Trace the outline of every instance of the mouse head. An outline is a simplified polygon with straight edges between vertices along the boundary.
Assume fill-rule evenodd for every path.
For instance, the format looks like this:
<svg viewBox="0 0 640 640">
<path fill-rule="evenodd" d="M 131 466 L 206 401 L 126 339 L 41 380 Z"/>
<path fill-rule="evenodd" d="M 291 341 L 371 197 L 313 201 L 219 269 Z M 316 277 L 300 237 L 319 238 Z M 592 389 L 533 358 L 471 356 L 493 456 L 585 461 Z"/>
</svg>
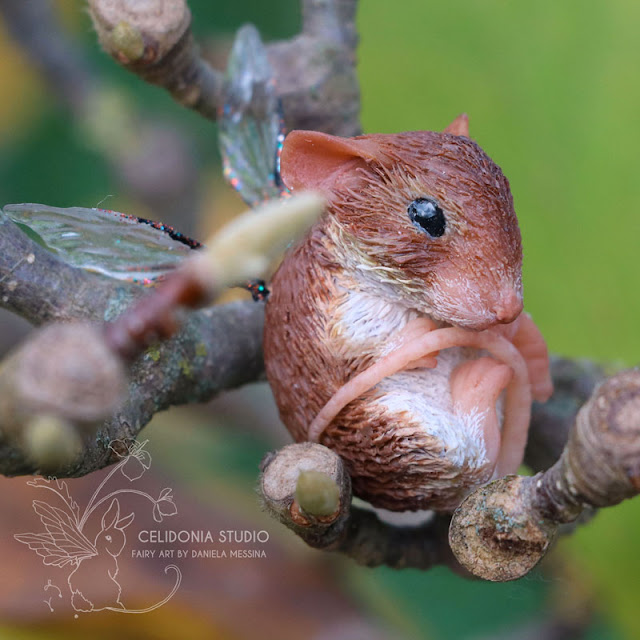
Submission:
<svg viewBox="0 0 640 640">
<path fill-rule="evenodd" d="M 522 310 L 521 239 L 508 182 L 499 168 L 468 135 L 466 116 L 461 116 L 443 133 L 425 131 L 340 138 L 316 132 L 292 131 L 285 140 L 281 160 L 282 179 L 290 189 L 314 189 L 324 191 L 329 201 L 329 212 L 324 224 L 335 240 L 339 261 L 347 268 L 358 269 L 375 287 L 377 283 L 409 306 L 447 323 L 475 330 L 513 321 Z"/>
</svg>

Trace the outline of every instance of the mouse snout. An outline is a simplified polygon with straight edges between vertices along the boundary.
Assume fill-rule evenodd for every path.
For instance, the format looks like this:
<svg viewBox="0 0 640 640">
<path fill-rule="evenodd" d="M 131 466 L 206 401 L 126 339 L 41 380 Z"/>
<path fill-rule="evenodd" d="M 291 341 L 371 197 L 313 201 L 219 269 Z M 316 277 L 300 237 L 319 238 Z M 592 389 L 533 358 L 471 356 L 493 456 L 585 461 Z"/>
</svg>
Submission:
<svg viewBox="0 0 640 640">
<path fill-rule="evenodd" d="M 502 292 L 497 302 L 492 310 L 498 323 L 507 324 L 513 322 L 519 316 L 523 309 L 523 301 L 521 293 L 513 289 L 509 289 Z"/>
</svg>

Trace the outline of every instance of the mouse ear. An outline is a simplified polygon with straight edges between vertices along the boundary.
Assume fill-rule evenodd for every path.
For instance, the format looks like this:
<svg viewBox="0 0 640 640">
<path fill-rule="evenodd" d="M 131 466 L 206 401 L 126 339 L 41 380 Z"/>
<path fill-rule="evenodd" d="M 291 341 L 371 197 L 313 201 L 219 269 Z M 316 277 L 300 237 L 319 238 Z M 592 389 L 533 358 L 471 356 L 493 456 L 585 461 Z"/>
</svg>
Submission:
<svg viewBox="0 0 640 640">
<path fill-rule="evenodd" d="M 376 143 L 366 137 L 358 138 L 343 138 L 313 131 L 296 130 L 289 133 L 284 141 L 281 157 L 281 177 L 286 186 L 291 189 L 311 189 L 328 190 L 341 178 L 349 178 L 355 182 L 359 179 L 352 170 L 367 165 L 378 158 L 378 148 Z"/>
<path fill-rule="evenodd" d="M 469 119 L 467 114 L 463 113 L 456 117 L 452 123 L 445 129 L 444 128 L 444 133 L 447 133 L 459 136 L 469 137 Z"/>
</svg>

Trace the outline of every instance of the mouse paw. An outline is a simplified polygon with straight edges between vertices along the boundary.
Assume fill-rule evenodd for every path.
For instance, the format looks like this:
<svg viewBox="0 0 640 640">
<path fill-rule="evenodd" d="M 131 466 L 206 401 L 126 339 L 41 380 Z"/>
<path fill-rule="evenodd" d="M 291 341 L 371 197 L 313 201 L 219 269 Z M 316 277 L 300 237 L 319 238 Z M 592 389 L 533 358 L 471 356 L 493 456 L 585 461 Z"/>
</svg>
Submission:
<svg viewBox="0 0 640 640">
<path fill-rule="evenodd" d="M 450 383 L 454 412 L 460 415 L 475 414 L 480 416 L 480 428 L 485 442 L 486 454 L 492 469 L 497 461 L 501 443 L 500 424 L 496 409 L 496 403 L 499 396 L 513 378 L 513 372 L 510 367 L 489 357 L 482 357 L 475 360 L 469 360 L 459 365 L 452 373 Z"/>
</svg>

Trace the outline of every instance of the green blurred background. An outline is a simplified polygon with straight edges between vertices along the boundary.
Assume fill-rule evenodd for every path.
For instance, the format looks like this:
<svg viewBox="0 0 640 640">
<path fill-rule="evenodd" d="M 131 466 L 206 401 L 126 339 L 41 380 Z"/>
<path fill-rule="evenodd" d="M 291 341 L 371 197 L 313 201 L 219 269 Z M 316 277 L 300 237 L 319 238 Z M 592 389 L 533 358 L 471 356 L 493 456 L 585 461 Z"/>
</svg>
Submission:
<svg viewBox="0 0 640 640">
<path fill-rule="evenodd" d="M 363 0 L 359 13 L 359 64 L 364 132 L 391 132 L 415 129 L 442 129 L 459 113 L 468 112 L 473 136 L 503 169 L 510 181 L 523 234 L 525 302 L 555 353 L 632 366 L 640 359 L 637 247 L 640 230 L 640 182 L 637 178 L 640 99 L 640 5 L 630 0 L 507 2 L 503 0 L 452 0 L 446 2 Z M 640 628 L 636 613 L 640 564 L 636 531 L 640 524 L 640 500 L 605 511 L 561 546 L 541 570 L 514 584 L 496 585 L 464 581 L 441 569 L 432 572 L 368 570 L 340 561 L 339 583 L 362 610 L 408 636 L 430 638 L 490 638 L 513 629 L 550 615 L 569 620 L 594 615 L 589 638 L 639 638 Z M 28 61 L 0 27 L 0 203 L 31 202 L 92 207 L 110 195 L 104 206 L 143 216 L 159 217 L 118 183 L 102 149 L 55 98 Z M 215 126 L 176 106 L 167 95 L 127 74 L 99 50 L 81 1 L 57 1 L 62 21 L 97 76 L 114 87 L 128 108 L 173 124 L 185 138 L 197 170 L 199 198 L 183 228 L 199 236 L 240 207 L 220 178 Z M 210 419 L 172 411 L 149 428 L 161 464 L 191 492 L 224 495 L 226 485 L 242 495 L 249 511 L 258 509 L 251 494 L 260 457 L 274 442 L 232 427 L 221 412 L 214 430 Z M 217 49 L 246 20 L 257 24 L 265 39 L 288 37 L 299 29 L 299 8 L 294 0 L 265 3 L 258 0 L 220 1 L 190 0 L 196 33 L 215 58 Z M 189 457 L 195 445 L 175 437 L 171 418 L 191 421 L 198 455 Z M 7 620 L 0 637 L 43 637 L 40 633 Z"/>
</svg>

